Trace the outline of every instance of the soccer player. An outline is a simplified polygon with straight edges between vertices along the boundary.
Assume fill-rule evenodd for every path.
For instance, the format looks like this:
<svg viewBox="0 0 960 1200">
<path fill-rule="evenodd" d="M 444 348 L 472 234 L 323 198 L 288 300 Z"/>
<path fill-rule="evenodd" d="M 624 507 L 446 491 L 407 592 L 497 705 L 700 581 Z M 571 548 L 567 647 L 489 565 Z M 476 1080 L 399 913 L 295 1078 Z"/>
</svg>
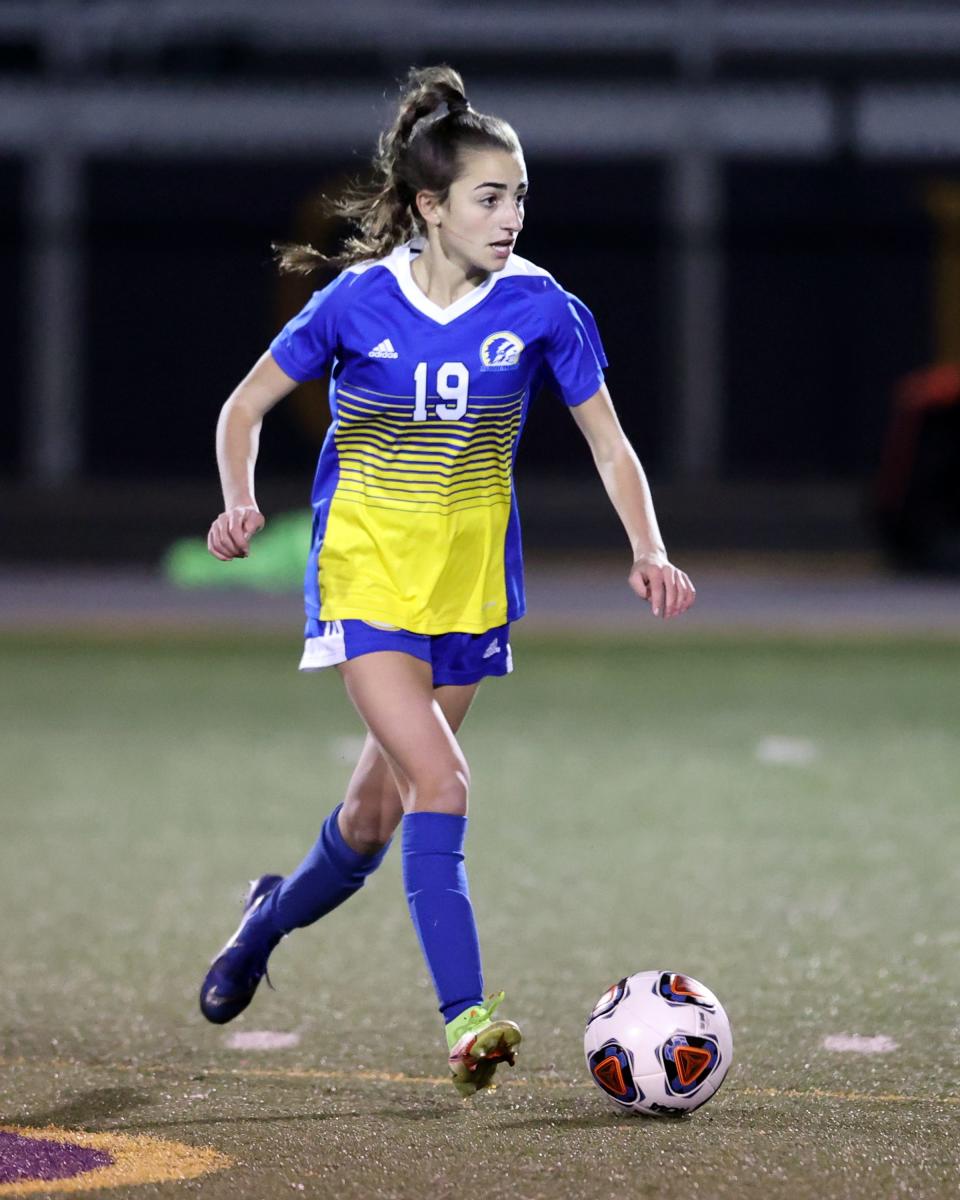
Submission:
<svg viewBox="0 0 960 1200">
<path fill-rule="evenodd" d="M 521 1036 L 517 1025 L 494 1015 L 503 993 L 484 1000 L 479 943 L 463 860 L 470 772 L 456 736 L 482 679 L 512 671 L 508 628 L 525 610 L 520 535 L 511 472 L 528 405 L 544 382 L 560 395 L 583 433 L 632 547 L 631 587 L 664 620 L 680 615 L 694 602 L 694 587 L 666 557 L 644 472 L 618 422 L 604 380 L 605 356 L 591 312 L 544 270 L 514 253 L 523 224 L 528 175 L 518 137 L 505 121 L 472 110 L 456 71 L 437 67 L 410 71 L 393 126 L 380 137 L 372 181 L 338 204 L 358 230 L 334 262 L 344 269 L 286 325 L 222 408 L 216 440 L 225 509 L 211 525 L 207 546 L 222 561 L 245 555 L 264 520 L 255 500 L 254 469 L 262 418 L 299 383 L 329 373 L 332 422 L 321 451 L 313 491 L 313 534 L 305 581 L 306 637 L 301 670 L 336 666 L 369 733 L 344 799 L 326 819 L 315 845 L 291 875 L 264 875 L 251 885 L 239 930 L 214 960 L 201 988 L 201 1010 L 214 1023 L 228 1022 L 249 1004 L 279 939 L 327 914 L 358 890 L 382 861 L 396 828 L 402 827 L 402 873 L 409 909 L 440 1002 L 453 1081 L 463 1096 L 490 1085 L 498 1062 L 513 1062 Z M 281 266 L 304 271 L 329 261 L 309 247 L 285 247 Z"/>
</svg>

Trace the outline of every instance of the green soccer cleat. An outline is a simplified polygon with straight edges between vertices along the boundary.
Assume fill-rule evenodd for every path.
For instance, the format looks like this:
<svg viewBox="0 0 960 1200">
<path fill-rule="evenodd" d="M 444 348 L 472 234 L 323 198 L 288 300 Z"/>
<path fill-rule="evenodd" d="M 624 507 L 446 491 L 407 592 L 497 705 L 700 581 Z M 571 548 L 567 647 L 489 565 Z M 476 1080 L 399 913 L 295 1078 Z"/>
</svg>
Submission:
<svg viewBox="0 0 960 1200">
<path fill-rule="evenodd" d="M 490 1019 L 504 998 L 503 991 L 488 998 L 485 1006 L 474 1007 L 466 1010 L 446 1025 L 446 1031 L 452 1080 L 459 1093 L 465 1098 L 484 1088 L 491 1086 L 497 1065 L 503 1061 L 513 1066 L 522 1036 L 519 1027 L 511 1021 Z"/>
</svg>

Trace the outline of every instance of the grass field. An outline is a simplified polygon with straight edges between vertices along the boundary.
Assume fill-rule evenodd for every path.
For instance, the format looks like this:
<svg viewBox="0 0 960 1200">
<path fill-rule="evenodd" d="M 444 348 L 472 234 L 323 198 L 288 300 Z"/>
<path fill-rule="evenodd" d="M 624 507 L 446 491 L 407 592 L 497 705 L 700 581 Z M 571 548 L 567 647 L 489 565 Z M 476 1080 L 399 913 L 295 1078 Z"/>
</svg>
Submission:
<svg viewBox="0 0 960 1200">
<path fill-rule="evenodd" d="M 291 640 L 0 640 L 0 723 L 4 768 L 0 901 L 3 923 L 1 1124 L 144 1135 L 221 1152 L 220 1168 L 190 1181 L 120 1186 L 112 1196 L 311 1197 L 567 1197 L 867 1198 L 956 1196 L 959 1176 L 960 833 L 960 644 L 912 641 L 824 642 L 749 640 L 540 641 L 517 635 L 515 676 L 486 684 L 462 735 L 475 780 L 468 857 L 489 988 L 503 987 L 527 1038 L 519 1067 L 497 1091 L 464 1104 L 444 1080 L 440 1022 L 403 899 L 396 852 L 361 894 L 318 926 L 287 939 L 271 961 L 274 984 L 235 1025 L 219 1030 L 201 1021 L 195 995 L 208 959 L 234 926 L 245 880 L 292 867 L 345 785 L 360 731 L 335 675 L 298 677 Z M 584 1017 L 606 985 L 626 973 L 660 966 L 690 972 L 718 992 L 734 1024 L 735 1067 L 716 1101 L 681 1122 L 620 1118 L 586 1077 L 581 1050 Z M 269 1052 L 230 1049 L 236 1029 L 296 1033 L 298 1044 Z M 871 1055 L 826 1050 L 824 1038 L 841 1034 L 891 1038 L 899 1049 Z M 770 737 L 802 739 L 801 763 L 762 761 L 756 748 Z"/>
</svg>

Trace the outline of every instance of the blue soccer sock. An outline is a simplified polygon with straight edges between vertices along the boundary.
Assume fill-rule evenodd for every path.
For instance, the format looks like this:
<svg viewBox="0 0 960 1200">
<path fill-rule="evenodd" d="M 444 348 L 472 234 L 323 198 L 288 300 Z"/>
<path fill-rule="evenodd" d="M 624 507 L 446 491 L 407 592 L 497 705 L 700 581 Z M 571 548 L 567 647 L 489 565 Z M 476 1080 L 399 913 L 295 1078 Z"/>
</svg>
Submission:
<svg viewBox="0 0 960 1200">
<path fill-rule="evenodd" d="M 483 985 L 478 935 L 468 889 L 463 850 L 467 819 L 458 815 L 430 812 L 414 812 L 404 815 L 402 854 L 403 879 L 411 915 L 434 985 L 444 1021 L 449 1022 L 468 1008 L 482 1003 Z"/>
<path fill-rule="evenodd" d="M 268 928 L 284 933 L 313 923 L 337 907 L 362 887 L 366 879 L 381 863 L 389 847 L 389 842 L 373 855 L 361 854 L 352 849 L 343 838 L 337 821 L 342 804 L 337 806 L 325 821 L 315 845 L 296 869 L 269 895 L 253 918 L 264 930 Z"/>
</svg>

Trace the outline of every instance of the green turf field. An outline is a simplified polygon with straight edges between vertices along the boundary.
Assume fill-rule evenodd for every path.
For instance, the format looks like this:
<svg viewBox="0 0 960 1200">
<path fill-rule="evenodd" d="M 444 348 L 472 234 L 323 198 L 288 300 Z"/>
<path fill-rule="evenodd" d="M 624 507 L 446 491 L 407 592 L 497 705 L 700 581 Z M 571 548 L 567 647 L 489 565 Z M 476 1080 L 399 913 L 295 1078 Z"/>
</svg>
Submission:
<svg viewBox="0 0 960 1200">
<path fill-rule="evenodd" d="M 645 639 L 641 643 L 538 641 L 517 634 L 514 678 L 486 683 L 462 736 L 474 776 L 469 866 L 490 988 L 503 987 L 527 1038 L 519 1067 L 497 1091 L 464 1104 L 444 1080 L 440 1023 L 401 892 L 397 853 L 361 894 L 318 926 L 289 938 L 273 956 L 273 983 L 234 1026 L 216 1029 L 200 1019 L 195 996 L 208 959 L 233 929 L 245 880 L 264 871 L 291 869 L 344 786 L 360 731 L 335 675 L 297 676 L 295 643 L 281 640 L 0 641 L 0 723 L 4 768 L 0 885 L 3 932 L 1 1124 L 143 1134 L 220 1151 L 233 1164 L 191 1182 L 126 1186 L 102 1195 L 245 1197 L 676 1197 L 953 1197 L 958 1191 L 958 1135 L 960 646 L 951 643 Z M 581 1054 L 583 1020 L 604 987 L 626 973 L 660 966 L 690 972 L 718 992 L 734 1024 L 735 1066 L 717 1100 L 682 1122 L 620 1118 L 587 1079 Z M 799 765 L 759 761 L 755 748 L 767 737 L 805 739 L 816 757 Z M 298 1033 L 298 1046 L 270 1051 L 235 1051 L 226 1041 L 237 1029 Z M 826 1050 L 825 1036 L 888 1036 L 900 1049 L 875 1056 Z"/>
</svg>

